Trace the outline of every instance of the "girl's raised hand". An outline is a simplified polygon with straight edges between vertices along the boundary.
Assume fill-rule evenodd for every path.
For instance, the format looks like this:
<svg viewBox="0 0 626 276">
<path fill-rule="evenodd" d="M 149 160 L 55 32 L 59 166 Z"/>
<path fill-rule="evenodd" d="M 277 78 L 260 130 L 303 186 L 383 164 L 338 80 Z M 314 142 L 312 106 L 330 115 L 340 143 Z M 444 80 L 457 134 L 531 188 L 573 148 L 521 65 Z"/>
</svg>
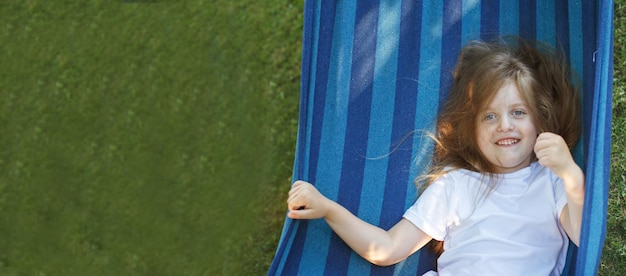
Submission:
<svg viewBox="0 0 626 276">
<path fill-rule="evenodd" d="M 550 168 L 558 177 L 563 177 L 572 166 L 577 166 L 573 159 L 569 149 L 563 138 L 555 133 L 545 132 L 540 134 L 537 138 L 534 150 L 539 163 L 544 166 Z"/>
<path fill-rule="evenodd" d="M 332 202 L 321 194 L 313 185 L 307 182 L 299 180 L 294 183 L 289 193 L 289 197 L 287 201 L 289 210 L 288 217 L 295 219 L 316 219 L 325 217 Z"/>
</svg>

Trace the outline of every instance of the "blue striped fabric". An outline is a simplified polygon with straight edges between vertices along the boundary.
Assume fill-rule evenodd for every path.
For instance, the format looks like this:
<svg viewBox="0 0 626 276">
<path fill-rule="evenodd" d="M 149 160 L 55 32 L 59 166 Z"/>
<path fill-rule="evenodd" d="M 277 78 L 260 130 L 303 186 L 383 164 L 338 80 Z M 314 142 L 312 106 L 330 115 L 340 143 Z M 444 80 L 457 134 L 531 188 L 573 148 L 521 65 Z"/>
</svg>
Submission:
<svg viewBox="0 0 626 276">
<path fill-rule="evenodd" d="M 323 194 L 336 201 L 364 220 L 387 229 L 394 225 L 417 197 L 413 181 L 424 169 L 433 145 L 423 134 L 433 131 L 438 107 L 445 97 L 451 78 L 451 73 L 460 48 L 471 39 L 490 40 L 502 35 L 515 35 L 552 44 L 563 49 L 583 81 L 584 133 L 575 155 L 576 159 L 586 170 L 587 180 L 586 204 L 580 249 L 569 252 L 569 265 L 563 273 L 569 275 L 593 275 L 597 270 L 604 240 L 610 153 L 612 51 L 612 1 L 570 0 L 541 1 L 531 0 L 416 0 L 322 1 L 306 0 L 305 9 L 299 128 L 293 178 L 311 181 Z M 298 221 L 287 218 L 269 275 L 419 275 L 433 268 L 434 261 L 426 250 L 422 250 L 395 266 L 379 267 L 370 264 L 351 251 L 322 220 Z"/>
</svg>

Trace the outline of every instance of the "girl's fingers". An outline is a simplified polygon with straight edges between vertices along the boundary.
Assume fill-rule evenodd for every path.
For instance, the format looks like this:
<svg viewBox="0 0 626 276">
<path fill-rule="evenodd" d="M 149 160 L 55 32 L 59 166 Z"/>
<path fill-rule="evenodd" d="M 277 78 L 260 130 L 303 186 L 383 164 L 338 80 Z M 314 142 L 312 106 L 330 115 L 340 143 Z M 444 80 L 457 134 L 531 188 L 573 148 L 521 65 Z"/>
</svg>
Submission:
<svg viewBox="0 0 626 276">
<path fill-rule="evenodd" d="M 309 198 L 307 192 L 307 187 L 311 185 L 307 182 L 301 181 L 296 181 L 292 186 L 291 190 L 289 192 L 289 196 L 287 202 L 289 210 L 299 210 L 304 209 L 304 207 L 308 205 Z"/>
<path fill-rule="evenodd" d="M 304 181 L 297 181 L 292 185 L 287 202 L 288 206 L 288 217 L 295 219 L 315 219 L 323 217 L 324 209 L 324 199 L 325 199 L 313 185 Z"/>
<path fill-rule="evenodd" d="M 305 204 L 302 200 L 300 195 L 296 193 L 291 194 L 290 192 L 290 195 L 287 201 L 289 211 L 290 210 L 295 210 L 300 208 L 300 207 L 305 205 Z"/>
<path fill-rule="evenodd" d="M 288 217 L 294 219 L 299 219 L 308 218 L 312 212 L 312 210 L 309 210 L 304 209 L 300 210 L 290 210 L 288 214 Z"/>
</svg>

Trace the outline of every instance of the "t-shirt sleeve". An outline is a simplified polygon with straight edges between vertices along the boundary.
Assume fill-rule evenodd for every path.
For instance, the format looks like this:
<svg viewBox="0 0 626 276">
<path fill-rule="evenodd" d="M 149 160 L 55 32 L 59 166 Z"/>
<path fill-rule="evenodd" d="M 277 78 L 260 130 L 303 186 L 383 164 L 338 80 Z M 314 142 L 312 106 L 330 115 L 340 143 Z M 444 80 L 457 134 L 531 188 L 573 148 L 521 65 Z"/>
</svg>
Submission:
<svg viewBox="0 0 626 276">
<path fill-rule="evenodd" d="M 449 194 L 446 188 L 447 177 L 444 176 L 435 181 L 422 193 L 413 206 L 408 209 L 403 216 L 405 218 L 421 230 L 436 240 L 442 241 L 446 235 L 449 215 L 448 196 Z"/>
</svg>

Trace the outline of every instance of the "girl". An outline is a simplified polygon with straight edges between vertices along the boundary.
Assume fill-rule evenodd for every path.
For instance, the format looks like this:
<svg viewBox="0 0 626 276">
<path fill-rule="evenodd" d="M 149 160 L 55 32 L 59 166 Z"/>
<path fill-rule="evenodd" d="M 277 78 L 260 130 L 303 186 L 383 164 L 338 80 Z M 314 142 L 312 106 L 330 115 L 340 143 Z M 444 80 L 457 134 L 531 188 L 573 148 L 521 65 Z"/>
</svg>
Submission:
<svg viewBox="0 0 626 276">
<path fill-rule="evenodd" d="M 512 275 L 560 275 L 564 266 L 569 238 L 578 246 L 581 225 L 584 194 L 584 174 L 574 161 L 570 151 L 580 136 L 579 98 L 564 58 L 549 50 L 521 41 L 514 43 L 499 42 L 490 44 L 475 41 L 462 48 L 455 70 L 452 88 L 438 118 L 432 167 L 429 174 L 420 178 L 427 186 L 415 203 L 395 226 L 386 231 L 361 220 L 339 205 L 320 194 L 312 185 L 303 181 L 295 181 L 288 197 L 289 217 L 295 219 L 311 219 L 324 218 L 331 228 L 358 254 L 374 264 L 384 266 L 399 262 L 421 248 L 432 240 L 443 242 L 443 253 L 438 257 L 437 270 L 440 275 Z M 431 271 L 426 275 L 438 275 Z"/>
</svg>

